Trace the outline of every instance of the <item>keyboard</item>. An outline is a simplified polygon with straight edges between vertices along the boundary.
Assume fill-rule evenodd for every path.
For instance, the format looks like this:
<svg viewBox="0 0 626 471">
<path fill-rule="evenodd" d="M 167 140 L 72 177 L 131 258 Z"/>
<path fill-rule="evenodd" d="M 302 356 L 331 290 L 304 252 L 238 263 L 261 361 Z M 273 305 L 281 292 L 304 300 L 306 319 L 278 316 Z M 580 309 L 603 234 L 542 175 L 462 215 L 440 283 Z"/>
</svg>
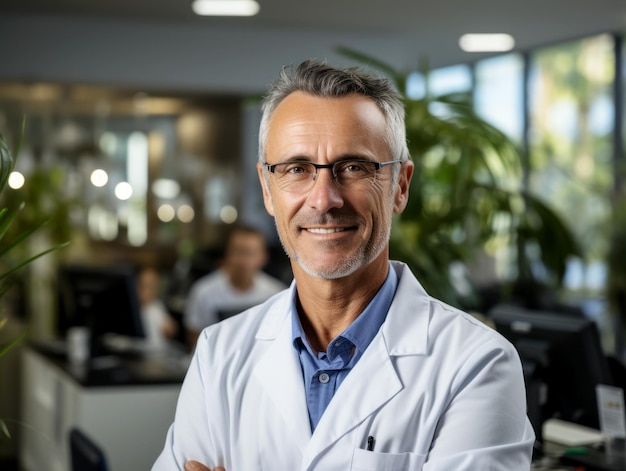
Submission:
<svg viewBox="0 0 626 471">
<path fill-rule="evenodd" d="M 558 419 L 548 419 L 543 425 L 543 440 L 571 447 L 592 445 L 604 443 L 607 438 L 598 430 L 577 424 L 568 422 Z"/>
</svg>

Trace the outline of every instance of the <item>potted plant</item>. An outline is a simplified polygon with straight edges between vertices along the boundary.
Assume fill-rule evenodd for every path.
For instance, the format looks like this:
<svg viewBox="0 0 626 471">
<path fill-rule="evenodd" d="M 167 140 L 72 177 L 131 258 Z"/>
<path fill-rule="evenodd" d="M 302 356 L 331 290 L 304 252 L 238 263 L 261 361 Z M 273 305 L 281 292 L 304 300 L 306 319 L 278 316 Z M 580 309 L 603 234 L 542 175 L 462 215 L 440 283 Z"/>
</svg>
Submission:
<svg viewBox="0 0 626 471">
<path fill-rule="evenodd" d="M 0 300 L 2 300 L 9 291 L 19 280 L 25 268 L 33 261 L 49 253 L 67 245 L 67 243 L 62 243 L 34 254 L 34 255 L 24 248 L 30 237 L 48 223 L 48 219 L 42 219 L 38 221 L 33 221 L 28 227 L 18 224 L 20 214 L 24 211 L 26 204 L 22 202 L 16 205 L 0 206 Z M 12 153 L 4 136 L 0 132 L 0 197 L 6 189 L 11 174 L 15 165 L 14 155 L 18 156 L 21 145 L 21 138 L 24 134 L 25 119 L 23 120 L 19 140 L 14 153 Z M 6 342 L 0 344 L 0 358 L 24 339 L 26 335 L 25 331 Z M 0 312 L 0 331 L 8 327 L 9 319 L 3 308 Z M 0 418 L 0 431 L 9 437 L 9 431 L 4 421 Z"/>
<path fill-rule="evenodd" d="M 523 150 L 508 136 L 475 113 L 470 92 L 435 96 L 428 90 L 428 71 L 424 70 L 426 94 L 418 99 L 407 96 L 405 91 L 409 73 L 397 70 L 385 63 L 360 52 L 340 47 L 341 54 L 374 68 L 391 78 L 405 98 L 407 140 L 415 168 L 407 209 L 394 220 L 390 250 L 392 257 L 406 261 L 429 293 L 450 303 L 468 309 L 482 309 L 487 304 L 469 278 L 466 291 L 460 290 L 452 275 L 453 267 L 469 267 L 479 254 L 497 250 L 508 254 L 512 275 L 500 285 L 499 297 L 505 299 L 515 284 L 535 284 L 555 291 L 561 287 L 568 257 L 580 256 L 580 250 L 572 232 L 561 217 L 546 203 L 526 191 L 522 183 L 522 164 Z M 433 113 L 434 105 L 445 108 L 445 114 Z"/>
</svg>

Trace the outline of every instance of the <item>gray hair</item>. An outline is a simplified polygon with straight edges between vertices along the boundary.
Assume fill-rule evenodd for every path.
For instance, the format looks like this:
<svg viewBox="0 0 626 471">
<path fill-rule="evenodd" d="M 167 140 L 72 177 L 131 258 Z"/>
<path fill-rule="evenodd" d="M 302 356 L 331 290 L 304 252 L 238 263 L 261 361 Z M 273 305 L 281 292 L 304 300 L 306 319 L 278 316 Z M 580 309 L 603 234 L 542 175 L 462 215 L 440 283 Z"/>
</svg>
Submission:
<svg viewBox="0 0 626 471">
<path fill-rule="evenodd" d="M 294 92 L 301 91 L 314 96 L 325 97 L 341 97 L 355 93 L 360 94 L 373 100 L 382 112 L 387 123 L 386 140 L 393 160 L 408 160 L 409 154 L 406 138 L 404 103 L 401 95 L 393 86 L 389 79 L 382 77 L 376 77 L 355 67 L 343 69 L 333 67 L 325 63 L 312 60 L 307 60 L 294 69 L 293 66 L 283 67 L 277 80 L 270 86 L 269 90 L 262 103 L 262 115 L 259 132 L 259 161 L 265 161 L 265 146 L 269 130 L 269 122 L 274 112 L 283 99 Z"/>
</svg>

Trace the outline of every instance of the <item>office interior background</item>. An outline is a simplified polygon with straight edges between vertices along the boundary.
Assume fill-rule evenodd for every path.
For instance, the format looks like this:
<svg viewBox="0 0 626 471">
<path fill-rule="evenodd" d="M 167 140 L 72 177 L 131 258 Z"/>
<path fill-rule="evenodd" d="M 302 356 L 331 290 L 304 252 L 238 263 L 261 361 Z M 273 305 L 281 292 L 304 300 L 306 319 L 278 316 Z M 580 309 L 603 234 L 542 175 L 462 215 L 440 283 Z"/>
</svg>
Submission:
<svg viewBox="0 0 626 471">
<path fill-rule="evenodd" d="M 27 201 L 21 224 L 26 227 L 38 218 L 53 216 L 49 224 L 28 246 L 29 252 L 69 239 L 71 245 L 31 264 L 23 293 L 5 297 L 3 311 L 12 320 L 2 334 L 7 339 L 27 328 L 30 341 L 56 336 L 54 282 L 58 266 L 66 262 L 155 264 L 172 280 L 185 261 L 202 267 L 202 251 L 219 246 L 230 224 L 241 222 L 262 227 L 275 251 L 277 273 L 288 278 L 271 219 L 264 212 L 255 168 L 260 97 L 283 65 L 296 64 L 307 58 L 327 59 L 331 64 L 371 66 L 338 51 L 342 46 L 385 62 L 408 77 L 405 94 L 410 98 L 468 92 L 476 114 L 499 129 L 521 149 L 519 185 L 551 207 L 565 221 L 581 247 L 580 257 L 570 257 L 558 292 L 551 293 L 564 305 L 576 307 L 599 324 L 605 349 L 622 357 L 623 335 L 616 327 L 621 314 L 607 301 L 610 262 L 620 255 L 611 251 L 611 236 L 626 231 L 624 192 L 624 112 L 626 7 L 622 0 L 527 2 L 459 1 L 419 2 L 400 0 L 383 5 L 374 1 L 322 1 L 296 4 L 283 0 L 260 1 L 260 12 L 254 17 L 203 17 L 193 14 L 191 2 L 166 0 L 88 3 L 72 0 L 2 0 L 0 14 L 0 129 L 13 147 L 18 142 L 23 115 L 27 122 L 16 168 L 25 179 L 3 193 L 3 204 Z M 465 268 L 478 284 L 507 282 L 516 277 L 509 250 L 492 241 L 484 244 L 481 262 Z M 0 361 L 0 417 L 12 417 L 20 406 L 18 347 Z M 509 33 L 516 41 L 511 51 L 465 52 L 459 46 L 459 38 L 466 33 Z M 9 457 L 17 453 L 19 426 L 9 423 L 16 439 L 0 442 L 0 452 Z M 431 111 L 446 119 L 446 106 Z M 615 265 L 626 273 L 624 258 Z"/>
</svg>

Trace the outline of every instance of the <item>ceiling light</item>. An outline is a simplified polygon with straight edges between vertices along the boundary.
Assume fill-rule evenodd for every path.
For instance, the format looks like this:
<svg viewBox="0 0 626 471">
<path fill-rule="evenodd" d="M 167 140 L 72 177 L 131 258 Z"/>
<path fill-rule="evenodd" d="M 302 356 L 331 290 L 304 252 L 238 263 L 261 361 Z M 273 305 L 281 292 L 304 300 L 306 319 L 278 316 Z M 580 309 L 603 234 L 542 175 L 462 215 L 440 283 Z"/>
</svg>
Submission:
<svg viewBox="0 0 626 471">
<path fill-rule="evenodd" d="M 95 169 L 90 176 L 90 182 L 96 187 L 102 187 L 106 185 L 108 181 L 108 175 L 106 171 L 102 169 Z"/>
<path fill-rule="evenodd" d="M 173 199 L 177 197 L 180 193 L 180 184 L 176 181 L 172 179 L 166 178 L 160 178 L 155 180 L 152 186 L 153 193 L 159 198 L 164 199 Z"/>
<path fill-rule="evenodd" d="M 192 4 L 192 9 L 196 14 L 204 16 L 254 16 L 259 12 L 260 6 L 255 0 L 194 0 Z"/>
<path fill-rule="evenodd" d="M 465 34 L 460 37 L 459 42 L 461 49 L 467 52 L 502 52 L 512 50 L 515 44 L 514 38 L 508 34 Z"/>
<path fill-rule="evenodd" d="M 115 187 L 114 191 L 115 195 L 118 199 L 123 201 L 127 200 L 132 196 L 133 190 L 131 185 L 127 182 L 119 182 Z"/>
<path fill-rule="evenodd" d="M 157 216 L 161 222 L 169 222 L 173 220 L 176 214 L 175 210 L 172 205 L 168 204 L 163 204 L 157 208 Z"/>
</svg>

